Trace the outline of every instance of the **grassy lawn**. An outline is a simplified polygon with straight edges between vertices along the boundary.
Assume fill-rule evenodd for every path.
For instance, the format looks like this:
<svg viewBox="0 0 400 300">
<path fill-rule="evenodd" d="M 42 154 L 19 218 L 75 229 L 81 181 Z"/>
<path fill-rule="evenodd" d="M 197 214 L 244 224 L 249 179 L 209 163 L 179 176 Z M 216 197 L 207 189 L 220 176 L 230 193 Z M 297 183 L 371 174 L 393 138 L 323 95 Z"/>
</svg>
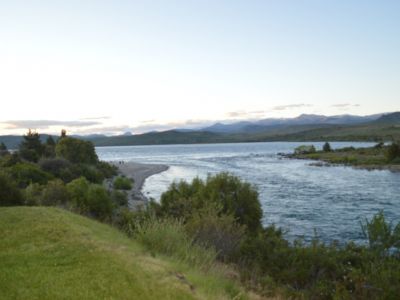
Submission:
<svg viewBox="0 0 400 300">
<path fill-rule="evenodd" d="M 248 295 L 238 286 L 215 271 L 205 272 L 194 269 L 182 263 L 163 257 L 154 257 L 145 252 L 142 246 L 110 226 L 57 208 L 37 207 L 8 207 L 0 209 L 0 299 L 232 299 L 245 299 L 254 297 Z"/>
</svg>

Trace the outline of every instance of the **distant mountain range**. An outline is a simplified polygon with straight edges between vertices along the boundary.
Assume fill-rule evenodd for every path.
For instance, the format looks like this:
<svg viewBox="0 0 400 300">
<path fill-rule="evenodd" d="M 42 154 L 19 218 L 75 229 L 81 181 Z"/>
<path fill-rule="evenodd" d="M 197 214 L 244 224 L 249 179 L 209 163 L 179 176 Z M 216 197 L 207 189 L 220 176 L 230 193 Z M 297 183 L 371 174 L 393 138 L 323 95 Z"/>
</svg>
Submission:
<svg viewBox="0 0 400 300">
<path fill-rule="evenodd" d="M 151 132 L 135 135 L 126 134 L 115 136 L 108 136 L 97 134 L 76 137 L 91 141 L 97 146 L 147 145 L 176 144 L 217 143 L 244 142 L 285 141 L 381 141 L 400 140 L 400 112 L 392 112 L 394 113 L 377 114 L 366 116 L 342 115 L 330 116 L 303 114 L 295 118 L 265 119 L 254 121 L 243 121 L 226 124 L 218 122 L 211 126 L 197 129 L 178 129 L 159 132 Z M 0 136 L 0 142 L 4 142 L 10 149 L 16 148 L 21 141 L 22 136 Z M 42 140 L 46 139 L 48 135 L 42 135 Z"/>
<path fill-rule="evenodd" d="M 384 114 L 377 114 L 365 116 L 345 115 L 329 116 L 310 114 L 303 114 L 294 118 L 269 118 L 251 122 L 249 121 L 243 121 L 229 124 L 217 123 L 211 126 L 199 129 L 205 131 L 219 133 L 244 133 L 261 132 L 270 129 L 284 126 L 303 125 L 328 124 L 338 124 L 345 125 L 367 123 L 376 120 Z"/>
</svg>

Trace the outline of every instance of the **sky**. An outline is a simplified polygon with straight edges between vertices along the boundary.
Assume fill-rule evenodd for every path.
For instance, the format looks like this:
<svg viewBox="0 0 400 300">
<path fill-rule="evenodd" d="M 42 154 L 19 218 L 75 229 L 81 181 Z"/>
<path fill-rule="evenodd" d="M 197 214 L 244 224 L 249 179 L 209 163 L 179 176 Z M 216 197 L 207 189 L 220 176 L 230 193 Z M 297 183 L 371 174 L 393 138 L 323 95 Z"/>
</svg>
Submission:
<svg viewBox="0 0 400 300">
<path fill-rule="evenodd" d="M 107 134 L 136 133 L 180 127 L 199 127 L 218 121 L 228 122 L 268 118 L 294 117 L 302 113 L 331 115 L 344 114 L 366 115 L 400 110 L 400 1 L 338 0 L 333 1 L 313 0 L 225 0 L 162 0 L 142 1 L 103 0 L 35 1 L 0 1 L 0 134 L 21 134 L 32 128 L 40 132 L 57 133 L 62 128 L 73 134 L 103 133 Z"/>
</svg>

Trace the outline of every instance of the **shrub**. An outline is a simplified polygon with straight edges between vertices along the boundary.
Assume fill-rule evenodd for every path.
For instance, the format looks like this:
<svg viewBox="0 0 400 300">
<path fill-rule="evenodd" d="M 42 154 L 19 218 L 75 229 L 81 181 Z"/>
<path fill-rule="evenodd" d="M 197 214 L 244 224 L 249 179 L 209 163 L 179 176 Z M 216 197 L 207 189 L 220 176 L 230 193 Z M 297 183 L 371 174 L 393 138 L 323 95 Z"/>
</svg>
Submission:
<svg viewBox="0 0 400 300">
<path fill-rule="evenodd" d="M 400 223 L 395 227 L 390 223 L 386 221 L 382 210 L 378 214 L 374 215 L 371 221 L 369 221 L 366 219 L 364 223 L 361 223 L 361 227 L 364 235 L 368 240 L 370 249 L 375 253 L 380 256 L 387 256 L 393 248 L 396 248 L 398 252 L 400 249 Z"/>
<path fill-rule="evenodd" d="M 0 144 L 0 157 L 5 156 L 10 154 L 6 146 L 2 141 Z"/>
<path fill-rule="evenodd" d="M 197 210 L 203 208 L 207 205 L 214 204 L 222 208 L 221 213 L 233 215 L 239 224 L 245 225 L 249 231 L 255 233 L 262 227 L 261 222 L 262 212 L 257 190 L 250 184 L 242 181 L 237 177 L 228 173 L 221 173 L 213 176 L 209 176 L 205 182 L 198 178 L 194 179 L 190 184 L 185 182 L 173 183 L 166 192 L 162 194 L 160 205 L 157 209 L 161 214 L 174 217 L 187 219 Z"/>
<path fill-rule="evenodd" d="M 220 208 L 213 206 L 209 206 L 194 213 L 187 222 L 186 229 L 189 235 L 193 237 L 195 242 L 201 246 L 208 248 L 212 247 L 217 251 L 219 259 L 223 261 L 230 261 L 238 254 L 239 248 L 245 232 L 245 227 L 236 223 L 235 218 L 231 215 L 220 214 Z"/>
<path fill-rule="evenodd" d="M 46 206 L 57 205 L 64 205 L 69 201 L 69 197 L 68 192 L 64 184 L 61 180 L 57 179 L 55 180 L 49 181 L 47 185 L 44 188 L 42 193 L 41 204 Z"/>
<path fill-rule="evenodd" d="M 86 178 L 88 180 L 93 183 L 100 183 L 104 180 L 104 176 L 103 175 L 95 166 L 96 165 L 80 164 L 74 164 L 68 169 L 70 173 L 70 174 L 74 179 L 82 176 Z"/>
<path fill-rule="evenodd" d="M 57 177 L 60 178 L 62 177 L 64 171 L 70 167 L 71 163 L 68 161 L 64 159 L 60 158 L 44 158 L 46 159 L 41 159 L 39 162 L 39 167 L 40 165 L 41 169 L 47 172 L 52 174 Z"/>
<path fill-rule="evenodd" d="M 74 180 L 67 184 L 66 186 L 68 193 L 70 196 L 71 203 L 73 207 L 77 208 L 80 212 L 86 212 L 89 210 L 88 197 L 88 192 L 90 184 L 88 180 L 84 177 L 80 177 L 80 178 Z"/>
<path fill-rule="evenodd" d="M 23 188 L 27 187 L 31 183 L 45 184 L 54 177 L 52 175 L 40 169 L 37 165 L 29 163 L 18 163 L 11 167 L 7 168 L 7 171 L 16 182 L 19 187 Z"/>
<path fill-rule="evenodd" d="M 388 148 L 386 152 L 386 157 L 388 162 L 391 162 L 397 158 L 399 158 L 400 156 L 400 146 L 398 144 L 394 143 L 392 143 Z"/>
<path fill-rule="evenodd" d="M 0 166 L 3 167 L 10 167 L 15 165 L 18 163 L 22 162 L 21 158 L 20 157 L 18 152 L 14 152 L 14 153 L 7 155 L 3 156 L 0 161 Z"/>
<path fill-rule="evenodd" d="M 127 193 L 123 191 L 117 190 L 113 190 L 111 193 L 111 198 L 114 202 L 115 203 L 120 206 L 127 206 L 128 204 L 128 202 Z"/>
<path fill-rule="evenodd" d="M 99 171 L 103 174 L 104 178 L 110 178 L 116 175 L 117 175 L 118 169 L 118 167 L 109 163 L 101 161 L 99 162 L 98 162 L 96 166 Z"/>
<path fill-rule="evenodd" d="M 13 181 L 8 175 L 1 172 L 0 173 L 0 206 L 11 206 L 22 205 L 23 203 L 23 198 L 22 194 Z"/>
<path fill-rule="evenodd" d="M 161 219 L 149 218 L 140 225 L 138 225 L 135 234 L 135 238 L 153 252 L 167 255 L 196 266 L 206 269 L 210 268 L 214 262 L 216 257 L 216 252 L 211 248 L 206 249 L 194 243 L 192 238 L 186 233 L 185 228 L 182 221 L 171 219 Z"/>
<path fill-rule="evenodd" d="M 132 188 L 132 182 L 133 180 L 129 178 L 121 176 L 119 176 L 114 179 L 113 186 L 115 189 L 124 190 L 131 190 Z"/>
<path fill-rule="evenodd" d="M 37 183 L 32 183 L 28 185 L 28 187 L 24 190 L 25 200 L 25 205 L 31 206 L 35 206 L 40 205 L 42 197 L 43 186 L 42 186 Z"/>
<path fill-rule="evenodd" d="M 95 164 L 99 161 L 93 144 L 91 142 L 77 139 L 69 137 L 64 137 L 59 140 L 57 144 L 55 149 L 57 157 L 64 158 L 73 163 L 88 164 Z"/>
<path fill-rule="evenodd" d="M 112 201 L 107 191 L 103 186 L 96 184 L 90 184 L 87 195 L 87 200 L 89 213 L 102 220 L 110 219 L 114 206 Z"/>
</svg>

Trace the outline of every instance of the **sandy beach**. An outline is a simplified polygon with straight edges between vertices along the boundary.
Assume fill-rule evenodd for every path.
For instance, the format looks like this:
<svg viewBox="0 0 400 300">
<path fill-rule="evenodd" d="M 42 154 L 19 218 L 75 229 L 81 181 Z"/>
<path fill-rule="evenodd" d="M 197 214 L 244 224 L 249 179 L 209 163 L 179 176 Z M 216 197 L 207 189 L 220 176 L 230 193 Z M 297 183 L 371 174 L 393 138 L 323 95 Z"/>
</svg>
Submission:
<svg viewBox="0 0 400 300">
<path fill-rule="evenodd" d="M 167 165 L 155 164 L 145 164 L 133 162 L 125 162 L 121 163 L 117 162 L 112 163 L 119 168 L 120 173 L 129 178 L 131 178 L 134 180 L 134 184 L 132 190 L 128 192 L 128 196 L 129 204 L 130 208 L 137 208 L 137 207 L 145 204 L 148 200 L 144 195 L 141 190 L 146 179 L 151 176 L 165 171 L 169 168 Z"/>
</svg>

